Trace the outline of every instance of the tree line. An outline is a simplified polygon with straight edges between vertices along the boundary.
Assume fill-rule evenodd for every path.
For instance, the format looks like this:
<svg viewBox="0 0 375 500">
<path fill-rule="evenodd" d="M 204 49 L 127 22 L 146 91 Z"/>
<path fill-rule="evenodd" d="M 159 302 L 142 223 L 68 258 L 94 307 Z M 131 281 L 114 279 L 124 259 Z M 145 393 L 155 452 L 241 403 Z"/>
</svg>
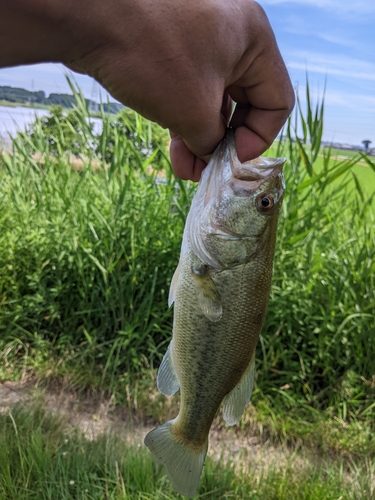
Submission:
<svg viewBox="0 0 375 500">
<path fill-rule="evenodd" d="M 29 104 L 35 105 L 39 104 L 48 106 L 53 105 L 59 105 L 65 108 L 73 108 L 76 102 L 75 97 L 69 94 L 64 94 L 52 93 L 47 97 L 44 91 L 29 91 L 25 89 L 6 86 L 0 86 L 0 100 L 14 103 Z M 104 108 L 107 112 L 116 113 L 124 107 L 119 103 L 111 102 L 109 103 L 103 103 Z M 99 111 L 100 105 L 96 102 L 89 99 L 86 99 L 87 104 L 90 111 Z"/>
</svg>

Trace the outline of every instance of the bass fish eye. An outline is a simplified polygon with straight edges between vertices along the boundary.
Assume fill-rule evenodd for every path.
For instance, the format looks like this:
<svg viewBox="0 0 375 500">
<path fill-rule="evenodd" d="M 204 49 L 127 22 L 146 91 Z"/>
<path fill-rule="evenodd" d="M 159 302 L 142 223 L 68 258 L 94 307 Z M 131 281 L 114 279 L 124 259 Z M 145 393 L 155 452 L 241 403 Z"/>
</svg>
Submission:
<svg viewBox="0 0 375 500">
<path fill-rule="evenodd" d="M 263 193 L 257 197 L 256 202 L 257 210 L 262 213 L 267 213 L 271 212 L 275 204 L 274 199 L 274 198 L 271 194 Z"/>
</svg>

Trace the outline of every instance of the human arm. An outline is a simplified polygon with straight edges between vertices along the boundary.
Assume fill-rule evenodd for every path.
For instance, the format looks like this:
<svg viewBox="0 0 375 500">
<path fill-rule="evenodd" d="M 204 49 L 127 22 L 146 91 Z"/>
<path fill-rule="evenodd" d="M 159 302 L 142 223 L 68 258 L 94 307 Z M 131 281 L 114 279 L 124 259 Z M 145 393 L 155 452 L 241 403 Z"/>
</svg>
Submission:
<svg viewBox="0 0 375 500">
<path fill-rule="evenodd" d="M 179 0 L 0 0 L 0 67 L 50 61 L 63 63 L 72 69 L 92 76 L 104 86 L 114 97 L 148 118 L 171 130 L 171 162 L 177 175 L 185 179 L 198 180 L 208 158 L 224 134 L 231 111 L 231 99 L 238 103 L 230 123 L 236 128 L 235 139 L 239 158 L 243 161 L 259 156 L 268 148 L 284 124 L 294 104 L 294 94 L 287 71 L 281 57 L 271 28 L 261 7 L 253 0 L 203 0 L 191 2 Z"/>
</svg>

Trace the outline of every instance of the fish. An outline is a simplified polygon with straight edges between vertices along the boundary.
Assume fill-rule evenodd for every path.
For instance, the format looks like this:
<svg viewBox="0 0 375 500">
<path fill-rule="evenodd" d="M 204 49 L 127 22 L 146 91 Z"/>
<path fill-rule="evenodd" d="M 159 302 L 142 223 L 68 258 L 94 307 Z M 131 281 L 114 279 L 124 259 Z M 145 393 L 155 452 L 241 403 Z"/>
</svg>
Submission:
<svg viewBox="0 0 375 500">
<path fill-rule="evenodd" d="M 278 218 L 285 188 L 282 170 L 286 158 L 272 158 L 262 157 L 243 163 L 239 161 L 236 151 L 233 130 L 229 129 L 204 169 L 185 224 L 179 263 L 171 282 L 168 305 L 174 304 L 173 333 L 171 342 L 164 356 L 157 375 L 157 387 L 165 396 L 172 396 L 180 389 L 180 409 L 177 417 L 152 430 L 145 438 L 145 443 L 154 456 L 156 463 L 163 465 L 174 488 L 181 495 L 192 498 L 197 490 L 208 447 L 208 438 L 211 425 L 221 405 L 224 420 L 229 427 L 238 423 L 251 397 L 254 383 L 255 349 L 265 319 L 270 292 Z"/>
</svg>

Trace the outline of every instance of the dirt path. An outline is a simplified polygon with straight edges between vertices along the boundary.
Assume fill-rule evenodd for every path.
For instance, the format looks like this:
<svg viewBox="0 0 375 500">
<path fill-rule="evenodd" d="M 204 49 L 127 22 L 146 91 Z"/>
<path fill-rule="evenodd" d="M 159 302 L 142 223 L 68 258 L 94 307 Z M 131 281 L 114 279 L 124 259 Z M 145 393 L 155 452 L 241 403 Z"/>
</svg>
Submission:
<svg viewBox="0 0 375 500">
<path fill-rule="evenodd" d="M 42 389 L 32 382 L 8 382 L 0 383 L 0 413 L 9 412 L 15 405 L 20 403 L 26 407 L 38 403 L 43 405 L 50 412 L 64 417 L 69 425 L 80 430 L 87 439 L 93 440 L 103 433 L 114 432 L 125 436 L 130 445 L 143 445 L 143 440 L 145 436 L 154 426 L 139 417 L 132 415 L 124 408 L 115 407 L 110 399 L 104 400 L 96 396 L 91 397 L 87 395 L 80 397 L 73 393 L 59 388 Z M 281 468 L 292 460 L 297 468 L 306 466 L 308 461 L 296 456 L 293 452 L 282 446 L 275 447 L 256 436 L 240 433 L 236 427 L 228 428 L 219 424 L 214 426 L 210 433 L 210 445 L 208 455 L 216 459 L 220 458 L 229 459 L 241 466 L 250 466 L 260 471 L 269 466 Z"/>
</svg>

